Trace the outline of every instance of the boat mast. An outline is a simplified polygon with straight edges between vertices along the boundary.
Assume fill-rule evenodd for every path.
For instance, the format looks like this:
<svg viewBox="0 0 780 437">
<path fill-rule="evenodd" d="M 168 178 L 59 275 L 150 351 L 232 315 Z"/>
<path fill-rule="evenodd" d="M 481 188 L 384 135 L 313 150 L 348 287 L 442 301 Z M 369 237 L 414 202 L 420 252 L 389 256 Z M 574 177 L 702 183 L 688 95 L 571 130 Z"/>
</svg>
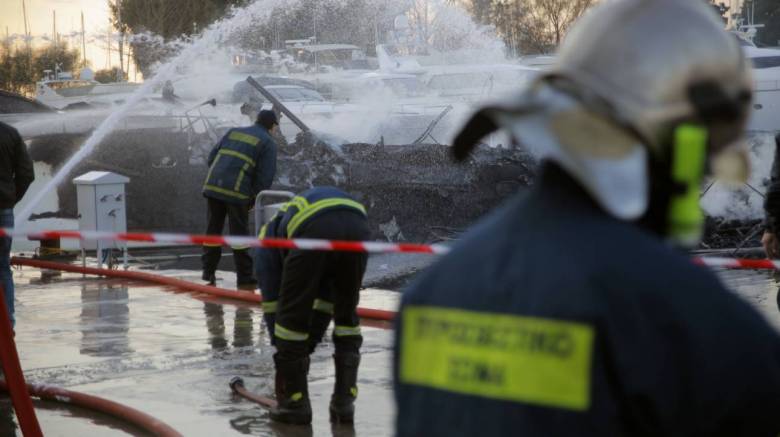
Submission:
<svg viewBox="0 0 780 437">
<path fill-rule="evenodd" d="M 28 21 L 26 9 L 25 0 L 22 0 L 23 15 L 23 19 L 25 32 L 25 39 L 29 44 L 29 36 Z"/>
<path fill-rule="evenodd" d="M 25 33 L 25 42 L 27 50 L 28 58 L 27 56 L 28 64 L 28 71 L 32 71 L 33 67 L 32 60 L 31 35 L 31 26 L 29 22 L 27 13 L 25 0 L 22 0 L 23 18 Z"/>
<path fill-rule="evenodd" d="M 82 45 L 83 63 L 83 67 L 87 67 L 86 51 L 85 32 L 85 28 L 83 10 L 81 12 L 81 29 Z"/>
</svg>

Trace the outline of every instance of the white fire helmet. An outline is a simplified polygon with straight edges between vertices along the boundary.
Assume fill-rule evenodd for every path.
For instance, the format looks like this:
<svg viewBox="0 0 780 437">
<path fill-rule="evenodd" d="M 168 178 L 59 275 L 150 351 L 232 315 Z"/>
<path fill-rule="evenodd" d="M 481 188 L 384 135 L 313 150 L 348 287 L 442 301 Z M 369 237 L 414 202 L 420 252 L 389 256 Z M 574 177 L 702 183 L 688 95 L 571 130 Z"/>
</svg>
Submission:
<svg viewBox="0 0 780 437">
<path fill-rule="evenodd" d="M 725 31 L 723 22 L 703 0 L 618 0 L 603 2 L 584 15 L 570 31 L 560 48 L 553 68 L 541 75 L 520 94 L 510 99 L 479 109 L 454 141 L 455 156 L 463 159 L 483 135 L 499 128 L 506 128 L 518 142 L 536 152 L 542 157 L 556 162 L 575 178 L 607 213 L 624 220 L 636 220 L 648 211 L 653 183 L 650 178 L 667 178 L 682 191 L 669 196 L 669 233 L 689 242 L 698 239 L 702 219 L 698 204 L 698 191 L 707 157 L 723 157 L 709 160 L 710 168 L 733 180 L 744 180 L 747 176 L 747 156 L 741 141 L 750 104 L 752 84 L 750 69 L 736 38 Z M 664 168 L 660 175 L 652 168 Z"/>
</svg>

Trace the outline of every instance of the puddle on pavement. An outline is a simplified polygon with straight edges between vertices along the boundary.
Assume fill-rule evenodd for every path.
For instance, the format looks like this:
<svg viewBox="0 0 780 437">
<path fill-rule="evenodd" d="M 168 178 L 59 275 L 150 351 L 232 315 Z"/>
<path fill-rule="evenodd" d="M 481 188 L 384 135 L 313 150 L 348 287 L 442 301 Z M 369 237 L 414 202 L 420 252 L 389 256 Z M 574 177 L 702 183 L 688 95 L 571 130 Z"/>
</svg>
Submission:
<svg viewBox="0 0 780 437">
<path fill-rule="evenodd" d="M 329 340 L 318 348 L 312 358 L 310 385 L 315 420 L 311 428 L 273 425 L 260 407 L 231 393 L 227 382 L 234 376 L 242 376 L 249 390 L 268 395 L 273 389 L 272 349 L 257 306 L 200 296 L 196 299 L 161 287 L 119 280 L 100 279 L 71 274 L 42 278 L 42 272 L 26 268 L 14 271 L 17 287 L 17 343 L 28 380 L 55 385 L 117 401 L 157 417 L 187 436 L 242 435 L 275 436 L 391 436 L 394 411 L 392 403 L 391 368 L 392 331 L 366 326 L 359 384 L 361 389 L 354 428 L 330 427 L 327 409 L 333 382 L 332 345 Z M 143 434 L 109 418 L 86 410 L 38 402 L 38 415 L 46 436 L 77 436 L 90 435 L 113 436 Z M 725 270 L 718 273 L 727 285 L 754 305 L 780 329 L 780 316 L 776 303 L 777 283 L 770 272 Z M 365 290 L 361 297 L 361 306 L 394 310 L 399 294 L 381 290 Z M 0 436 L 20 435 L 7 398 L 0 397 Z"/>
</svg>

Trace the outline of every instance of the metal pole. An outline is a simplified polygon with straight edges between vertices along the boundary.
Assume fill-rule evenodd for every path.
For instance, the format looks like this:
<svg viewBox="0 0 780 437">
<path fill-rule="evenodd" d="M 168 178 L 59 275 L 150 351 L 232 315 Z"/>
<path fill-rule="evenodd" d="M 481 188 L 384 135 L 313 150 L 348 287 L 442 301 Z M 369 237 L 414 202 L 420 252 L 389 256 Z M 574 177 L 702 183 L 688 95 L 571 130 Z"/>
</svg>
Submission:
<svg viewBox="0 0 780 437">
<path fill-rule="evenodd" d="M 296 116 L 273 95 L 250 76 L 245 80 L 257 90 L 286 116 L 303 132 L 310 132 L 310 128 Z"/>
</svg>

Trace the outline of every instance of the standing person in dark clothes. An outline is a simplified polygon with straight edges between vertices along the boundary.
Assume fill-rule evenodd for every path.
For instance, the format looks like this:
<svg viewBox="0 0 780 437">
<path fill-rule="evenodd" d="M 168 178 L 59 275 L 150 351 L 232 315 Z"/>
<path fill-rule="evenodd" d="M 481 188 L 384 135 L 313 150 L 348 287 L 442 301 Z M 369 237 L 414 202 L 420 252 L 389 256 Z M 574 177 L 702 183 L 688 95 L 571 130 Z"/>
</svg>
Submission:
<svg viewBox="0 0 780 437">
<path fill-rule="evenodd" d="M 206 233 L 212 235 L 221 235 L 227 217 L 231 235 L 249 235 L 248 224 L 248 215 L 257 194 L 261 191 L 270 188 L 275 175 L 277 147 L 271 136 L 271 131 L 279 126 L 274 111 L 262 110 L 258 115 L 256 123 L 249 127 L 230 129 L 209 154 L 208 160 L 209 170 L 203 188 L 203 194 L 208 200 L 208 223 Z M 252 275 L 252 260 L 247 247 L 233 247 L 234 261 L 236 268 L 238 286 L 251 286 L 257 283 Z M 202 258 L 203 272 L 202 279 L 213 285 L 216 281 L 215 273 L 221 257 L 222 245 L 205 245 Z"/>
<path fill-rule="evenodd" d="M 465 159 L 476 141 L 502 126 L 523 145 L 536 148 L 543 162 L 538 182 L 526 194 L 513 199 L 464 235 L 449 254 L 420 276 L 402 298 L 396 329 L 395 376 L 398 436 L 504 435 L 533 436 L 778 436 L 780 429 L 780 336 L 752 306 L 725 288 L 712 271 L 695 264 L 670 244 L 695 245 L 705 223 L 697 199 L 706 168 L 728 170 L 733 181 L 747 176 L 747 155 L 738 145 L 751 105 L 751 68 L 739 46 L 705 2 L 670 0 L 620 0 L 600 3 L 572 28 L 559 50 L 555 66 L 528 85 L 523 95 L 479 110 L 456 137 L 453 147 L 458 159 Z"/>
<path fill-rule="evenodd" d="M 277 351 L 274 357 L 276 371 L 275 388 L 279 406 L 271 411 L 271 418 L 276 421 L 299 424 L 310 424 L 312 418 L 307 379 L 310 355 L 323 336 L 332 318 L 335 324 L 333 335 L 336 381 L 330 405 L 330 420 L 335 423 L 353 423 L 354 403 L 357 396 L 357 375 L 362 337 L 356 311 L 359 299 L 359 292 L 366 266 L 367 254 L 363 253 L 293 250 L 259 249 L 255 257 L 255 267 L 263 297 L 264 318 Z M 282 207 L 273 219 L 261 229 L 260 238 L 293 238 L 360 241 L 368 239 L 370 235 L 365 208 L 346 193 L 334 187 L 315 187 L 301 193 Z"/>
<path fill-rule="evenodd" d="M 28 153 L 26 146 L 16 129 L 0 121 L 0 227 L 13 228 L 14 224 L 13 208 L 23 197 L 34 178 L 33 163 Z M 15 293 L 12 273 L 10 267 L 10 253 L 12 241 L 10 237 L 0 238 L 0 283 L 3 287 L 5 300 L 12 323 L 15 323 L 15 314 L 14 297 Z"/>
</svg>

